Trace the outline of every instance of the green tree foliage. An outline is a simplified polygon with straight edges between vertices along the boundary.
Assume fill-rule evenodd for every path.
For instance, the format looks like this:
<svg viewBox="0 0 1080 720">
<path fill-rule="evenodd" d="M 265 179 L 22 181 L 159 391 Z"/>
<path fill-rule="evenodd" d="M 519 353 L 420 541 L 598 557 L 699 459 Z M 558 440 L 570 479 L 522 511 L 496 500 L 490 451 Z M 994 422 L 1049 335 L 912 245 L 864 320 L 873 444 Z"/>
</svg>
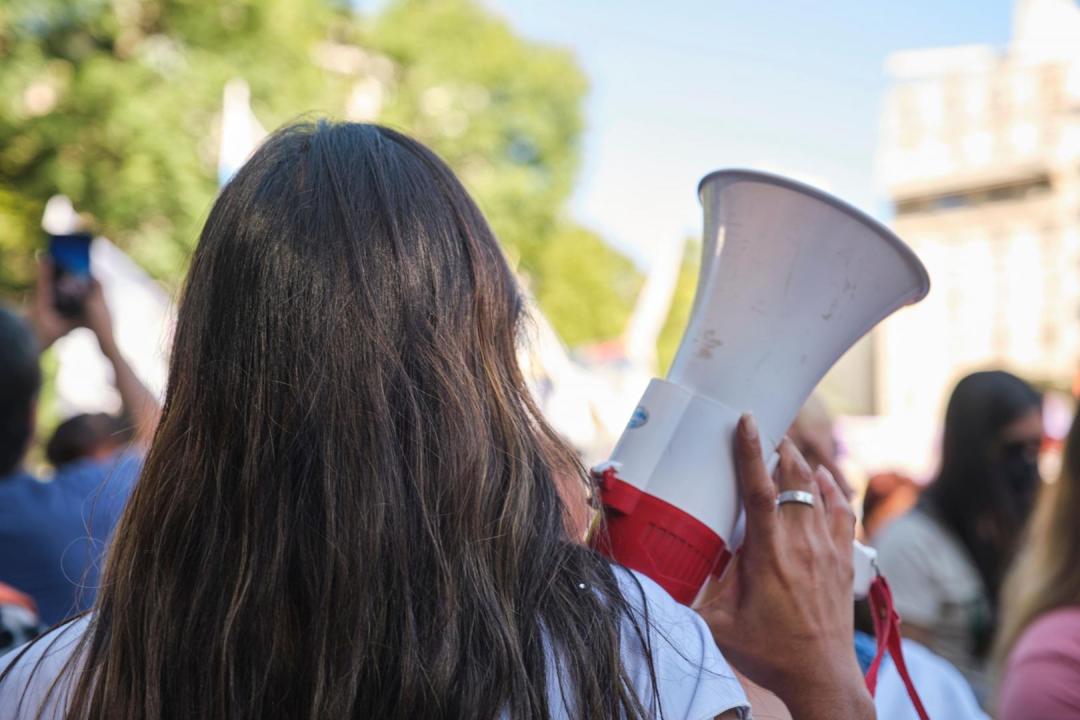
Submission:
<svg viewBox="0 0 1080 720">
<path fill-rule="evenodd" d="M 641 280 L 633 265 L 594 234 L 566 218 L 564 212 L 578 168 L 582 123 L 581 106 L 588 84 L 568 52 L 520 39 L 507 24 L 469 0 L 414 0 L 393 3 L 362 31 L 360 44 L 388 56 L 398 68 L 381 121 L 404 128 L 435 149 L 454 167 L 475 197 L 539 302 L 565 341 L 572 345 L 617 335 L 623 328 Z"/>
<path fill-rule="evenodd" d="M 596 234 L 577 226 L 562 224 L 549 238 L 533 275 L 539 279 L 534 293 L 540 305 L 552 320 L 564 341 L 571 346 L 600 338 L 615 337 L 624 329 L 635 296 L 640 287 L 640 277 L 628 259 L 614 253 Z"/>
<path fill-rule="evenodd" d="M 44 201 L 56 191 L 71 196 L 79 208 L 94 215 L 98 229 L 129 251 L 143 266 L 166 281 L 175 282 L 183 272 L 200 223 L 216 191 L 216 138 L 224 82 L 240 75 L 251 83 L 256 113 L 274 125 L 306 109 L 337 109 L 346 87 L 343 80 L 316 67 L 309 58 L 312 44 L 324 37 L 334 14 L 325 3 L 287 0 L 115 0 L 8 0 L 0 10 L 0 91 L 7 100 L 0 105 L 0 226 L 5 243 L 27 251 L 41 243 L 37 223 Z M 10 261 L 5 251 L 6 286 L 27 282 L 29 251 Z"/>
<path fill-rule="evenodd" d="M 691 239 L 686 242 L 679 274 L 668 317 L 661 331 L 657 344 L 657 352 L 659 371 L 665 375 L 673 360 L 689 318 L 696 289 L 701 262 L 701 244 L 699 240 Z"/>
<path fill-rule="evenodd" d="M 319 59 L 327 47 L 356 48 L 385 60 L 378 120 L 409 132 L 435 148 L 463 178 L 558 330 L 572 343 L 610 337 L 621 329 L 640 279 L 630 263 L 593 234 L 566 219 L 564 212 L 578 166 L 582 100 L 588 84 L 568 53 L 526 41 L 472 0 L 397 0 L 369 19 L 352 13 L 347 3 L 309 0 L 8 0 L 0 6 L 0 155 L 0 293 L 12 294 L 30 282 L 33 251 L 42 243 L 38 222 L 46 198 L 61 191 L 94 217 L 97 227 L 169 286 L 178 283 L 217 186 L 216 164 L 222 88 L 229 79 L 240 76 L 250 84 L 253 110 L 267 128 L 311 112 L 341 117 L 365 69 L 335 69 Z"/>
</svg>

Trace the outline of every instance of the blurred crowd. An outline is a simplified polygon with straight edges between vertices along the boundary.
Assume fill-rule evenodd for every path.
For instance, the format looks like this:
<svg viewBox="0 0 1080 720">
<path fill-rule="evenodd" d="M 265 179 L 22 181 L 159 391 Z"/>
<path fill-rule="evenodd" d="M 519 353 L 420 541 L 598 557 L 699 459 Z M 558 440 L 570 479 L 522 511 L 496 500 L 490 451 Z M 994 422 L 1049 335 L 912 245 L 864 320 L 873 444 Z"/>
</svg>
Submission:
<svg viewBox="0 0 1080 720">
<path fill-rule="evenodd" d="M 64 314 L 56 307 L 52 265 L 43 260 L 34 297 L 24 313 L 0 307 L 0 623 L 0 651 L 17 646 L 41 631 L 92 607 L 106 544 L 138 476 L 144 449 L 155 428 L 160 410 L 157 400 L 126 362 L 115 340 L 111 318 L 99 283 L 90 284 L 76 312 Z M 39 355 L 78 326 L 90 329 L 111 366 L 115 385 L 123 403 L 120 416 L 101 413 L 75 415 L 61 422 L 43 445 L 49 471 L 44 477 L 27 471 L 25 460 L 35 440 L 38 397 L 43 383 Z"/>
<path fill-rule="evenodd" d="M 1002 370 L 989 370 L 965 376 L 953 389 L 944 417 L 938 471 L 925 487 L 902 475 L 888 472 L 872 476 L 861 497 L 862 538 L 876 548 L 879 568 L 888 579 L 902 620 L 906 660 L 931 717 L 984 717 L 987 711 L 1000 718 L 1080 718 L 1080 539 L 1073 514 L 1080 509 L 1080 424 L 1074 420 L 1066 442 L 1062 468 L 1058 477 L 1040 478 L 1039 463 L 1045 440 L 1040 393 L 1024 380 Z M 836 468 L 838 451 L 830 417 L 819 399 L 811 398 L 789 432 L 809 460 Z M 878 698 L 879 717 L 915 717 L 897 676 Z M 861 603 L 856 609 L 857 643 L 864 669 L 873 655 L 872 620 L 867 606 Z"/>
</svg>

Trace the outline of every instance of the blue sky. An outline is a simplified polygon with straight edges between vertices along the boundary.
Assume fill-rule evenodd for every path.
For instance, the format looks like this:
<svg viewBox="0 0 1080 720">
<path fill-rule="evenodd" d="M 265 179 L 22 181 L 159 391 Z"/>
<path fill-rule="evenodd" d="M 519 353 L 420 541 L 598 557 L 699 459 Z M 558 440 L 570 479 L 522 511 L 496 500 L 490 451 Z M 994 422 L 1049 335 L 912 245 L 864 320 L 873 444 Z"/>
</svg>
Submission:
<svg viewBox="0 0 1080 720">
<path fill-rule="evenodd" d="M 754 167 L 793 175 L 821 186 L 882 219 L 890 217 L 887 203 L 874 178 L 874 158 L 880 112 L 886 83 L 884 59 L 896 50 L 966 44 L 1006 45 L 1010 34 L 1013 0 L 667 0 L 483 0 L 525 36 L 571 49 L 590 79 L 583 164 L 572 206 L 573 215 L 646 266 L 655 244 L 701 231 L 695 188 L 700 177 L 717 167 Z"/>
</svg>

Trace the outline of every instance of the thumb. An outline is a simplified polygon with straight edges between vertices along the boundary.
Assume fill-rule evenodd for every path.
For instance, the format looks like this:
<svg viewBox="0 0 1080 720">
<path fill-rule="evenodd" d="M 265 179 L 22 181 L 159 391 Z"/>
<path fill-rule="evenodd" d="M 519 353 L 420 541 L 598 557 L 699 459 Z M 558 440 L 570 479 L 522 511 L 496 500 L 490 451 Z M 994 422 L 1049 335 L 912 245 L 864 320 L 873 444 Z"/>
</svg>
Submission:
<svg viewBox="0 0 1080 720">
<path fill-rule="evenodd" d="M 53 269 L 52 261 L 45 257 L 39 257 L 36 269 L 36 285 L 35 289 L 34 302 L 40 305 L 48 306 L 52 303 Z"/>
<path fill-rule="evenodd" d="M 716 645 L 725 648 L 730 648 L 732 643 L 736 643 L 742 632 L 740 616 L 738 610 L 740 603 L 739 573 L 731 571 L 721 580 L 712 580 L 706 590 L 705 594 L 695 608 L 699 615 L 708 627 Z"/>
<path fill-rule="evenodd" d="M 695 604 L 695 609 L 705 613 L 716 613 L 719 621 L 731 622 L 740 603 L 742 592 L 742 574 L 737 566 L 740 557 L 736 554 L 729 563 L 724 575 L 720 578 L 712 577 L 706 585 L 704 591 Z"/>
</svg>

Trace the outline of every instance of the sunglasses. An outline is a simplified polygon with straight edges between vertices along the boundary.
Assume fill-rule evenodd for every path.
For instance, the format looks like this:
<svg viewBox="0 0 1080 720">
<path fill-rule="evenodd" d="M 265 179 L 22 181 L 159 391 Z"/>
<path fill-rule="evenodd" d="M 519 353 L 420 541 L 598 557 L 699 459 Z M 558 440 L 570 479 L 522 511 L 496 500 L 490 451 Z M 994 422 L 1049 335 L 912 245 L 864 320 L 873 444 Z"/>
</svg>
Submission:
<svg viewBox="0 0 1080 720">
<path fill-rule="evenodd" d="M 1027 438 L 1014 440 L 1002 443 L 1001 447 L 1003 452 L 1007 456 L 1021 456 L 1030 460 L 1037 460 L 1041 452 L 1042 444 L 1042 437 L 1037 438 Z"/>
</svg>

